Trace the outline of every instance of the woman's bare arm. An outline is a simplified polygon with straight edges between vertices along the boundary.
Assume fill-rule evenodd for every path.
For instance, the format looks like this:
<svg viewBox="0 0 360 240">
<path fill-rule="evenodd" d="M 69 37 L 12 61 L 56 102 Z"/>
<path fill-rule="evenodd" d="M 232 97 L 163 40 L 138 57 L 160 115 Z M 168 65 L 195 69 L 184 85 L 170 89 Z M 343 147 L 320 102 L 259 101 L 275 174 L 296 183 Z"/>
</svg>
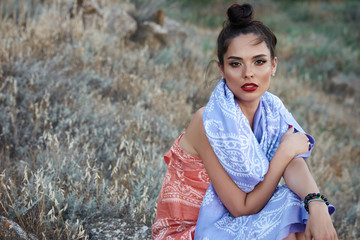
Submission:
<svg viewBox="0 0 360 240">
<path fill-rule="evenodd" d="M 286 184 L 290 189 L 302 199 L 304 199 L 308 193 L 316 193 L 320 192 L 318 187 L 313 177 L 310 172 L 306 163 L 303 158 L 295 158 L 290 162 L 286 168 L 283 176 Z M 328 207 L 323 203 L 318 201 L 314 201 L 309 203 L 309 212 L 310 214 L 306 228 L 305 234 L 307 239 L 337 239 L 337 235 L 332 223 L 330 216 L 328 212 Z"/>
<path fill-rule="evenodd" d="M 302 199 L 304 199 L 308 193 L 318 193 L 319 189 L 308 168 L 303 158 L 294 158 L 288 165 L 285 170 L 283 175 L 286 185 L 295 193 Z"/>
<path fill-rule="evenodd" d="M 288 134 L 290 140 L 280 145 L 271 161 L 268 172 L 265 176 L 263 181 L 256 185 L 253 191 L 247 194 L 238 187 L 226 172 L 218 160 L 206 136 L 203 125 L 202 119 L 203 109 L 199 109 L 196 113 L 184 135 L 180 141 L 180 146 L 186 151 L 195 153 L 201 157 L 213 185 L 219 197 L 222 202 L 233 216 L 236 217 L 253 214 L 257 213 L 264 207 L 271 197 L 281 177 L 284 173 L 286 167 L 291 160 L 299 151 L 299 147 L 292 147 L 295 146 L 301 146 L 301 144 L 293 144 L 289 145 L 290 142 L 307 137 L 300 134 Z M 304 140 L 303 148 L 301 153 L 303 153 L 308 146 Z M 295 151 L 288 151 L 289 148 Z"/>
</svg>

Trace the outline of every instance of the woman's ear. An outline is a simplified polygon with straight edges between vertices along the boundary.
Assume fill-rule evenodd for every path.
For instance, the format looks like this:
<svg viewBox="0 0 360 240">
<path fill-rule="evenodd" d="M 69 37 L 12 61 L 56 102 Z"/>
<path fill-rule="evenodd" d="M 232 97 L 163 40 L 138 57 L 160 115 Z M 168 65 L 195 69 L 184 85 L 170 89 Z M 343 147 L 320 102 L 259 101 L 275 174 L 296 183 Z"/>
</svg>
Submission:
<svg viewBox="0 0 360 240">
<path fill-rule="evenodd" d="M 274 58 L 272 62 L 272 76 L 276 76 L 275 75 L 277 68 L 277 57 L 274 57 Z"/>
<path fill-rule="evenodd" d="M 218 62 L 218 67 L 222 77 L 223 79 L 225 77 L 224 73 L 224 69 L 223 64 L 222 66 L 220 62 Z"/>
</svg>

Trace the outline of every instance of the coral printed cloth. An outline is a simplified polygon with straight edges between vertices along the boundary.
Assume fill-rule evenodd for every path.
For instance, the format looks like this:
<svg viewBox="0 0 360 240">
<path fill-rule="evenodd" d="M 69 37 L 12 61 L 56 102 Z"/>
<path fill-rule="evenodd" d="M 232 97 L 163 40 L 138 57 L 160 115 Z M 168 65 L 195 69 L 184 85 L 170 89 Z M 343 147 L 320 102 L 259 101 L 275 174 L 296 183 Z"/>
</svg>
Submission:
<svg viewBox="0 0 360 240">
<path fill-rule="evenodd" d="M 154 223 L 152 227 L 152 239 L 194 239 L 195 226 L 198 218 L 199 211 L 205 192 L 209 185 L 210 181 L 207 174 L 201 159 L 185 152 L 180 148 L 178 144 L 182 136 L 182 134 L 174 143 L 172 147 L 164 157 L 165 161 L 168 165 L 168 167 L 157 204 L 157 215 Z"/>
</svg>

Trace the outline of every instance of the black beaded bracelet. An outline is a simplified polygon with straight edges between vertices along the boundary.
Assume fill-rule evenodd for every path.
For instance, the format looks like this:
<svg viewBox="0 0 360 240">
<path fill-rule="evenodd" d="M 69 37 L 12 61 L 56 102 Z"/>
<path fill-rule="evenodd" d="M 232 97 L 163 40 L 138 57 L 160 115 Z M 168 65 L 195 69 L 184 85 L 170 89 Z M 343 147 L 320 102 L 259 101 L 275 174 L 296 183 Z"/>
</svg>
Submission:
<svg viewBox="0 0 360 240">
<path fill-rule="evenodd" d="M 304 207 L 307 212 L 309 212 L 309 207 L 308 207 L 310 202 L 313 201 L 321 201 L 325 203 L 327 205 L 329 205 L 328 199 L 324 197 L 325 196 L 320 194 L 320 193 L 311 193 L 307 195 L 304 200 Z"/>
</svg>

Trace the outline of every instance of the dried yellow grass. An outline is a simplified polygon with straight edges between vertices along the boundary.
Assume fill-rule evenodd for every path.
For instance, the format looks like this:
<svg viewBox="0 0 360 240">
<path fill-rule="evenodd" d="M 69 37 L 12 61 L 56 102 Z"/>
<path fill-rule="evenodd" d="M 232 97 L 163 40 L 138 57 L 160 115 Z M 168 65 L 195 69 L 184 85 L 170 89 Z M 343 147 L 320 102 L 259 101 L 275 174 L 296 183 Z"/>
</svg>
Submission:
<svg viewBox="0 0 360 240">
<path fill-rule="evenodd" d="M 163 156 L 176 138 L 185 128 L 195 110 L 206 103 L 211 88 L 206 87 L 208 82 L 219 77 L 215 70 L 205 74 L 207 63 L 215 57 L 212 49 L 202 49 L 202 43 L 216 38 L 217 31 L 187 25 L 189 36 L 185 43 L 158 50 L 151 49 L 147 46 L 119 39 L 103 31 L 100 17 L 94 17 L 92 25 L 85 26 L 80 15 L 70 18 L 65 14 L 66 6 L 60 1 L 44 1 L 45 8 L 34 17 L 25 17 L 29 5 L 20 5 L 18 21 L 9 14 L 0 18 L 0 105 L 1 109 L 0 178 L 1 183 L 0 200 L 0 215 L 11 217 L 23 227 L 41 238 L 74 239 L 86 239 L 85 222 L 100 216 L 128 218 L 150 225 L 154 221 L 156 202 L 166 168 Z M 280 96 L 299 122 L 318 141 L 308 164 L 321 189 L 336 207 L 337 211 L 333 218 L 341 239 L 351 239 L 358 234 L 360 219 L 360 179 L 358 175 L 360 156 L 360 135 L 359 106 L 345 106 L 334 97 L 326 94 L 306 81 L 300 80 L 295 76 L 284 79 L 286 69 L 280 69 L 272 83 L 271 91 Z M 285 45 L 285 50 L 279 52 L 279 58 L 289 56 L 295 45 Z M 112 4 L 107 1 L 98 1 L 103 8 Z M 6 8 L 1 1 L 0 10 Z M 35 6 L 41 2 L 33 0 Z"/>
</svg>

